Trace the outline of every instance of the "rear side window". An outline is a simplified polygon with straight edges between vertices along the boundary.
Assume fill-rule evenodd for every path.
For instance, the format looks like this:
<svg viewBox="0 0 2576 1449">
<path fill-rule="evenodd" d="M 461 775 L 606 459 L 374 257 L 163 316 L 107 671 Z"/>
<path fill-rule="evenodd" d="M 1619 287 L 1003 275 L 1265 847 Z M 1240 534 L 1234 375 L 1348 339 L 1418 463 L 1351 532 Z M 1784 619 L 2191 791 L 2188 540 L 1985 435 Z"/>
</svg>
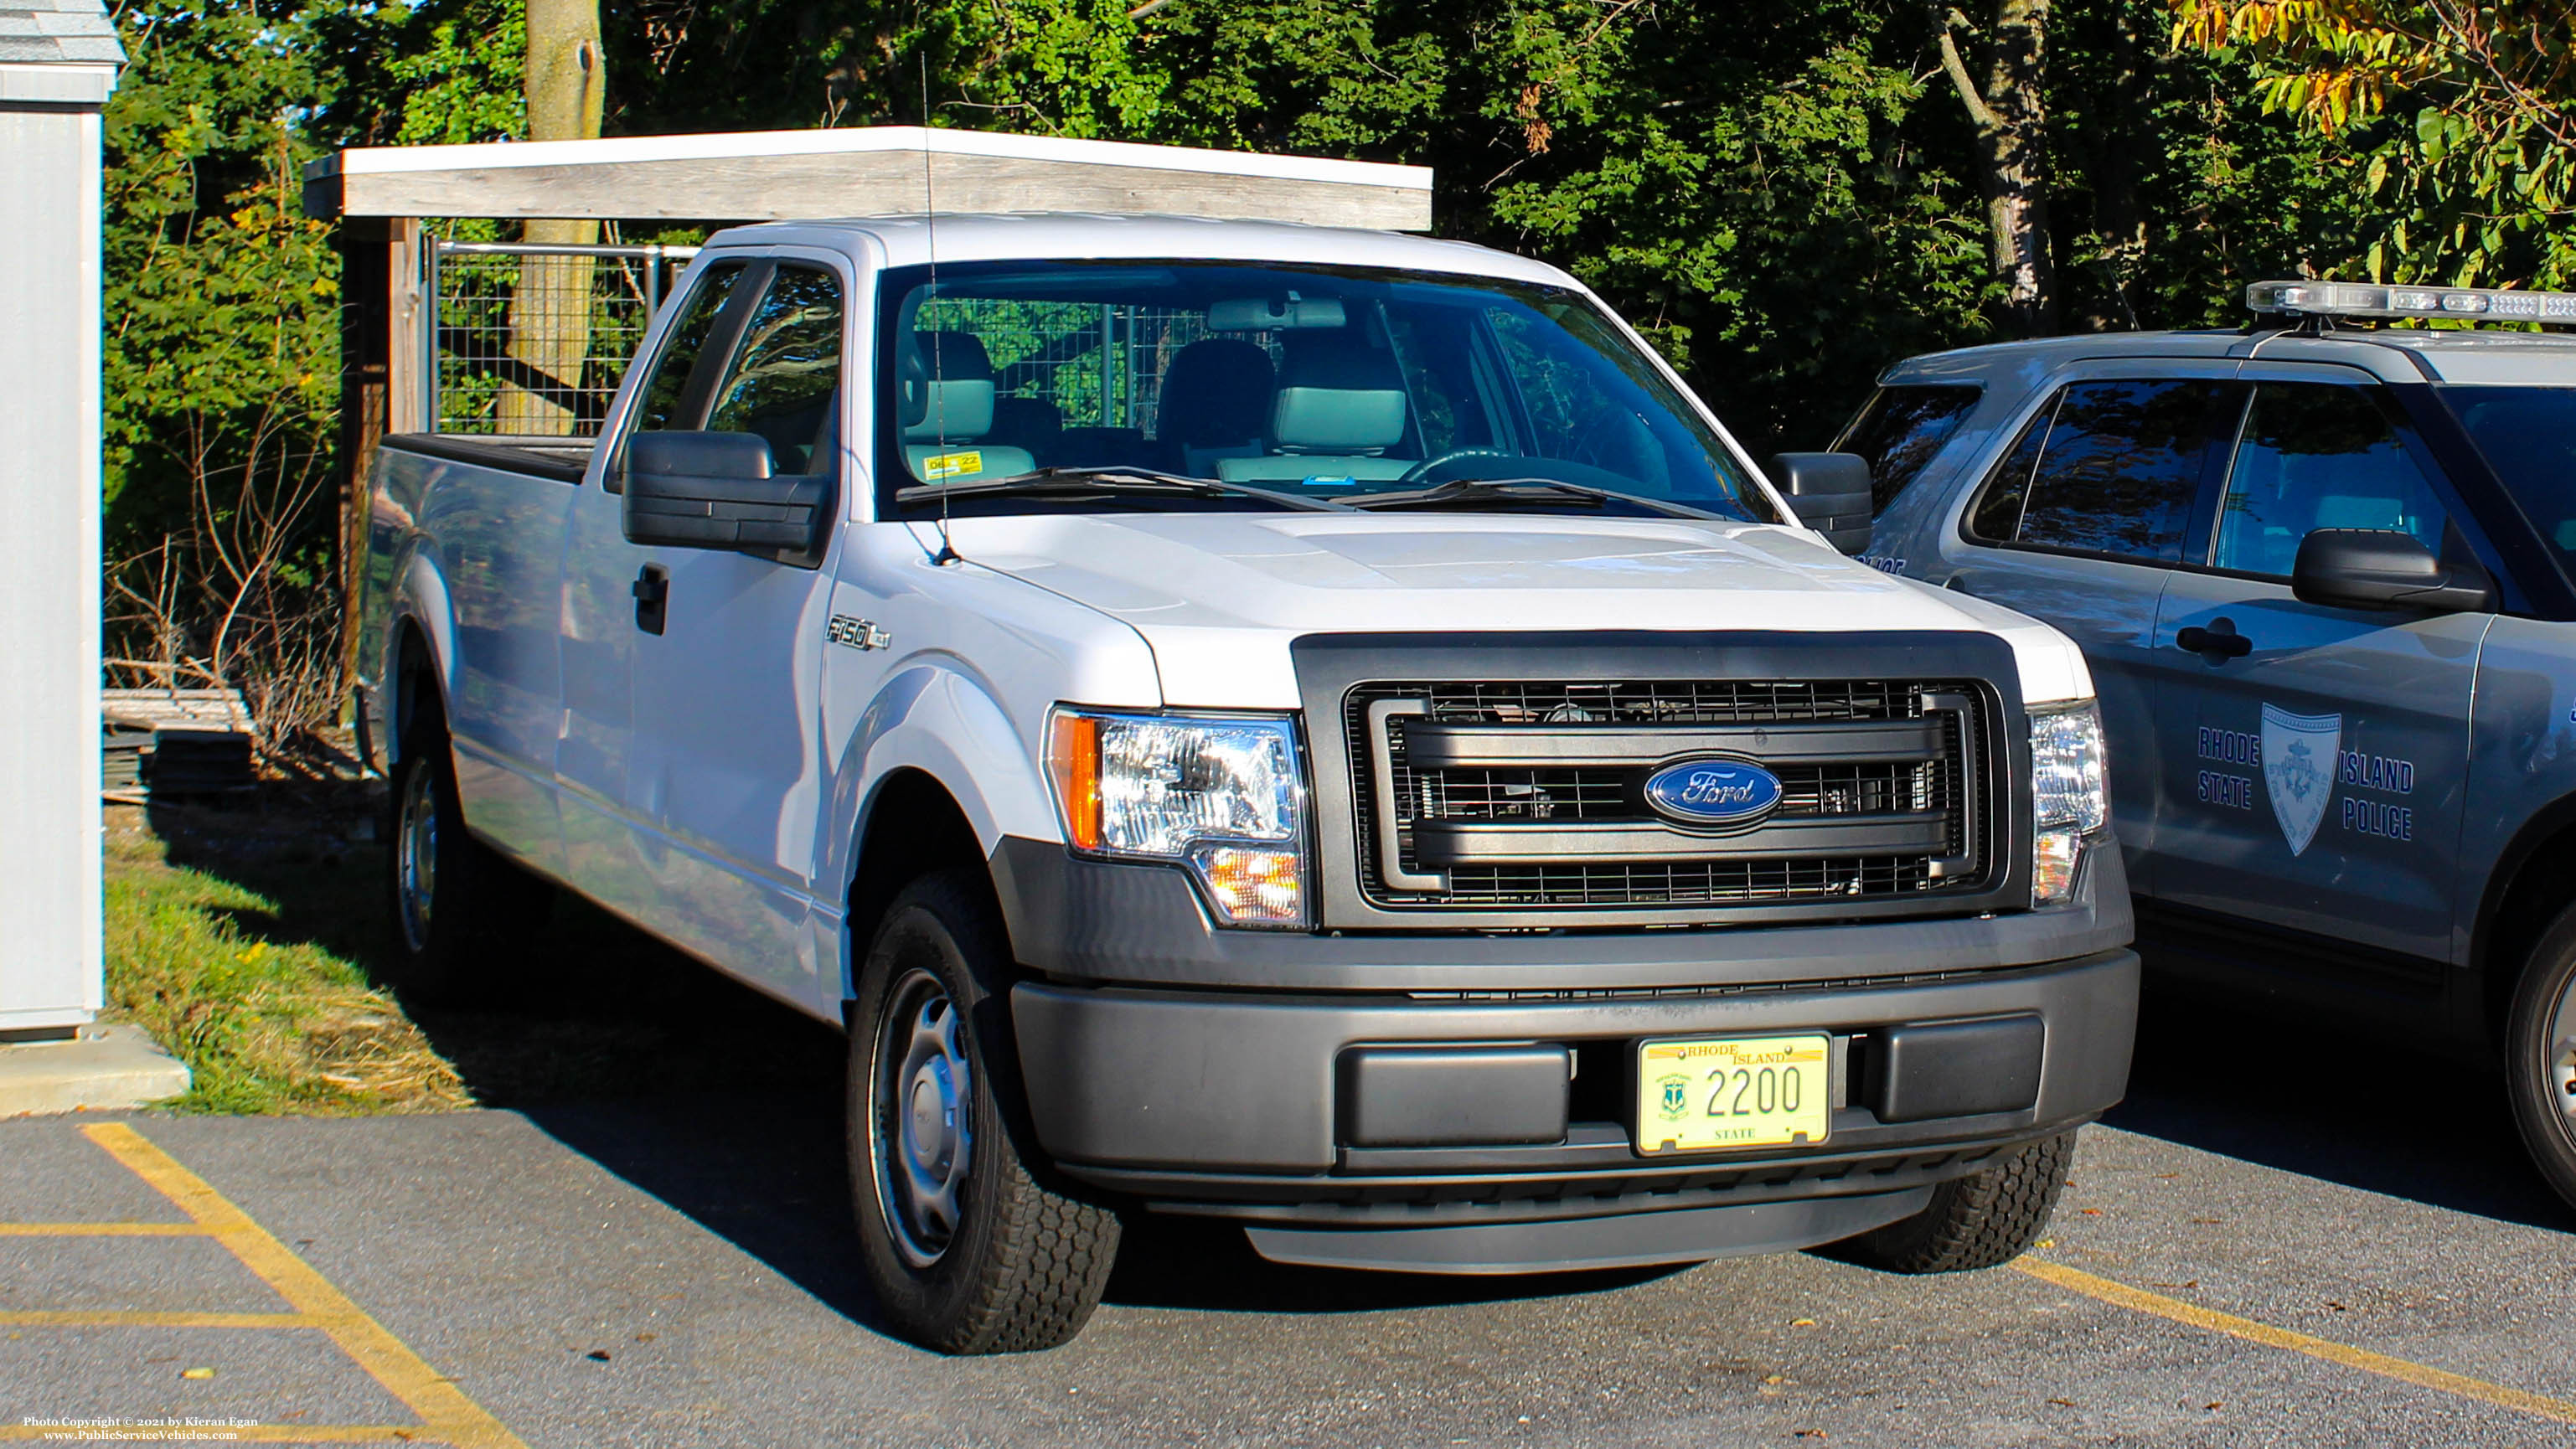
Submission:
<svg viewBox="0 0 2576 1449">
<path fill-rule="evenodd" d="M 2233 425 L 2242 389 L 2233 384 L 2193 379 L 2078 382 L 2065 388 L 2033 420 L 1984 486 L 1967 519 L 1969 534 L 1980 541 L 2167 564 L 2179 563 L 2189 514 L 2214 440 L 2222 426 Z"/>
<path fill-rule="evenodd" d="M 1968 386 L 1899 385 L 1881 388 L 1863 407 L 1833 446 L 1834 451 L 1853 453 L 1868 459 L 1872 478 L 1873 516 L 1883 513 L 1905 487 L 1937 453 L 1979 401 L 1982 390 Z"/>
</svg>

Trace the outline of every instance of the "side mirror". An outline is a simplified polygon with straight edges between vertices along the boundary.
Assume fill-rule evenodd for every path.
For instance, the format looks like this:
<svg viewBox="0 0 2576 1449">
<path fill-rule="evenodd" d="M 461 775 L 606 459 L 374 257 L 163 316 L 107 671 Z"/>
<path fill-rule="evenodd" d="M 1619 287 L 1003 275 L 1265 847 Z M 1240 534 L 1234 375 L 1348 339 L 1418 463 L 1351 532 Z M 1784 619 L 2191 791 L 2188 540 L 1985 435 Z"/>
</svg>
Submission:
<svg viewBox="0 0 2576 1449">
<path fill-rule="evenodd" d="M 819 553 L 830 490 L 825 476 L 773 476 L 770 446 L 761 436 L 744 432 L 640 432 L 628 438 L 624 461 L 623 530 L 629 541 L 641 544 L 748 550 L 804 561 Z"/>
<path fill-rule="evenodd" d="M 1849 452 L 1777 453 L 1770 461 L 1769 476 L 1785 495 L 1800 521 L 1824 534 L 1835 548 L 1848 556 L 1866 552 L 1873 534 L 1871 476 L 1867 460 Z"/>
<path fill-rule="evenodd" d="M 2490 580 L 2473 564 L 2446 564 L 2413 535 L 2393 530 L 2319 529 L 2306 533 L 2297 551 L 2292 580 L 2293 595 L 2302 602 L 2337 607 L 2376 609 L 2408 608 L 2442 612 L 2482 611 L 2494 608 L 2494 589 Z"/>
</svg>

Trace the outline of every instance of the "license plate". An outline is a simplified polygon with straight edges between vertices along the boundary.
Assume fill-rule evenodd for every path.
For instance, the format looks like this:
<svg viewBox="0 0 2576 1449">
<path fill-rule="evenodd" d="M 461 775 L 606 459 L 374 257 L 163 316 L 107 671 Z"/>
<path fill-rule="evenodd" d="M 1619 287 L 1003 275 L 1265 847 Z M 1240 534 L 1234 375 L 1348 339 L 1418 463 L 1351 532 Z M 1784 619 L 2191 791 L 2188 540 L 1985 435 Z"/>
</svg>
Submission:
<svg viewBox="0 0 2576 1449">
<path fill-rule="evenodd" d="M 1828 1084 L 1829 1038 L 1820 1034 L 1756 1038 L 1648 1040 L 1639 1045 L 1636 1142 L 1639 1152 L 1652 1154 L 1822 1143 L 1831 1125 Z"/>
</svg>

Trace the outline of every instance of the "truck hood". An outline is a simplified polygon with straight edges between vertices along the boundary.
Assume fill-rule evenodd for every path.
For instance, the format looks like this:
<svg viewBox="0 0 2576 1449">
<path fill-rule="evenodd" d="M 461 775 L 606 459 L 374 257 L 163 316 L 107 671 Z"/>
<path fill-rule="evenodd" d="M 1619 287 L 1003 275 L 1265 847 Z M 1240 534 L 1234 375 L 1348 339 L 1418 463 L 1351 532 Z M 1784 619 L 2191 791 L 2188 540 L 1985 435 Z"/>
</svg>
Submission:
<svg viewBox="0 0 2576 1449">
<path fill-rule="evenodd" d="M 1299 702 L 1287 644 L 1300 634 L 1344 632 L 1555 632 L 1595 630 L 1974 631 L 2002 636 L 2015 650 L 2024 698 L 2032 703 L 2088 696 L 2093 691 L 2080 652 L 2057 630 L 2009 610 L 1866 568 L 1800 531 L 1772 526 L 1526 515 L 1205 513 L 1126 516 L 1038 515 L 957 519 L 950 526 L 951 546 L 970 565 L 997 571 L 1127 622 L 1152 648 L 1167 705 L 1289 709 Z M 927 545 L 936 547 L 935 530 L 915 524 Z"/>
</svg>

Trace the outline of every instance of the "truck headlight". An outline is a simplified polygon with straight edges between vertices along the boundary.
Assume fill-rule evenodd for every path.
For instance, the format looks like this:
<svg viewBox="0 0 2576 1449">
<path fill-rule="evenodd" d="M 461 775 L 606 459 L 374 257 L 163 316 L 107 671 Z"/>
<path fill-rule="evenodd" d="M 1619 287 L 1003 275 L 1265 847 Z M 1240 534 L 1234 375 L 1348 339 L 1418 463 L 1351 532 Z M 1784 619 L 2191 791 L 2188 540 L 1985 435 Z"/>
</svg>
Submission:
<svg viewBox="0 0 2576 1449">
<path fill-rule="evenodd" d="M 2086 840 L 2102 831 L 2108 821 L 2104 742 L 2097 705 L 2090 701 L 2031 714 L 2034 843 L 2034 904 L 2060 903 L 2072 896 Z"/>
<path fill-rule="evenodd" d="M 1058 707 L 1049 718 L 1049 768 L 1069 844 L 1078 852 L 1093 857 L 1178 864 L 1189 870 L 1221 923 L 1234 926 L 1304 928 L 1310 920 L 1303 774 L 1294 719 L 1284 716 L 1121 714 Z"/>
</svg>

